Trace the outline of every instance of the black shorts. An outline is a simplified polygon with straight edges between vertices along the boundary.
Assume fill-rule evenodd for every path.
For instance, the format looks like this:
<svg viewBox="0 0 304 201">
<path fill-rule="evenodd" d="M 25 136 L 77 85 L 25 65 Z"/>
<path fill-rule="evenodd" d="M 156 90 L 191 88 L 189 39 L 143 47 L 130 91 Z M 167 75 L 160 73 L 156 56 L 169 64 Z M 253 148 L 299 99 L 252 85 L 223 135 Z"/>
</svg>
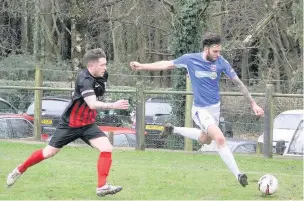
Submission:
<svg viewBox="0 0 304 201">
<path fill-rule="evenodd" d="M 100 130 L 96 124 L 95 123 L 93 124 L 78 128 L 74 128 L 67 126 L 62 125 L 58 125 L 58 126 L 49 143 L 50 146 L 57 148 L 61 148 L 69 143 L 74 141 L 79 138 L 81 139 L 89 145 L 90 145 L 89 140 L 92 139 L 100 137 L 106 137 L 106 134 Z"/>
</svg>

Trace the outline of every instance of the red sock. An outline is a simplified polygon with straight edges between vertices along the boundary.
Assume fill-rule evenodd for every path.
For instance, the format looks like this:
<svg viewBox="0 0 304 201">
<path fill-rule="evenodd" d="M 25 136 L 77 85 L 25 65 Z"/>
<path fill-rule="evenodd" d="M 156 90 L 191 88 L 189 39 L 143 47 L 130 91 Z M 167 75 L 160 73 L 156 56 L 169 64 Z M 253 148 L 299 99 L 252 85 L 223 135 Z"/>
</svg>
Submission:
<svg viewBox="0 0 304 201">
<path fill-rule="evenodd" d="M 39 149 L 41 150 L 38 150 L 32 153 L 32 154 L 23 164 L 18 167 L 18 169 L 20 172 L 21 173 L 25 172 L 27 169 L 28 168 L 40 162 L 45 159 L 43 156 L 43 149 Z"/>
<path fill-rule="evenodd" d="M 99 156 L 98 163 L 97 162 L 98 178 L 98 187 L 101 187 L 105 185 L 106 183 L 106 179 L 109 173 L 112 161 L 112 159 L 111 152 L 101 152 Z"/>
</svg>

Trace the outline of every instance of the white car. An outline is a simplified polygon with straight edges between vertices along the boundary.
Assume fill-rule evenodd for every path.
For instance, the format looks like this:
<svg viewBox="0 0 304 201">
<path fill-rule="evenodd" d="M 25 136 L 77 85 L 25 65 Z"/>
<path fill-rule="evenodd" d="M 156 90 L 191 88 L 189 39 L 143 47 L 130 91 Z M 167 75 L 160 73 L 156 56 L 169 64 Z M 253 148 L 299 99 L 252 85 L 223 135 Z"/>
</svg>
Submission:
<svg viewBox="0 0 304 201">
<path fill-rule="evenodd" d="M 300 123 L 304 118 L 304 110 L 289 110 L 281 113 L 274 119 L 273 132 L 273 150 L 275 153 L 275 148 L 278 141 L 284 141 L 285 143 L 285 147 L 287 147 L 294 133 L 297 129 Z M 258 143 L 263 143 L 264 135 L 263 133 L 258 139 Z"/>
</svg>

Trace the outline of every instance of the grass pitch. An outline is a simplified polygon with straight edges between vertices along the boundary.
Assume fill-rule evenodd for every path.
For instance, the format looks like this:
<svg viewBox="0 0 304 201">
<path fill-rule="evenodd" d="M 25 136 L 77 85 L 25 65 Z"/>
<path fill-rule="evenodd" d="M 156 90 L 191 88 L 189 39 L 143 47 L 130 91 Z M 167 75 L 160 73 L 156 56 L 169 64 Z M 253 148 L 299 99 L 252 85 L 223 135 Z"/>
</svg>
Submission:
<svg viewBox="0 0 304 201">
<path fill-rule="evenodd" d="M 218 155 L 208 155 L 177 152 L 153 151 L 114 150 L 112 168 L 108 180 L 110 184 L 123 186 L 123 190 L 115 195 L 108 196 L 103 199 L 113 200 L 228 200 L 303 200 L 303 160 L 280 158 L 266 159 L 260 156 L 235 155 L 236 161 L 241 171 L 245 172 L 249 179 L 249 185 L 245 188 L 241 187 L 235 178 L 222 161 Z M 65 147 L 53 158 L 46 160 L 35 166 L 28 169 L 11 188 L 6 188 L 6 177 L 9 172 L 22 162 L 34 151 L 45 146 L 44 144 L 34 145 L 0 141 L 0 192 L 0 200 L 60 200 L 95 200 L 100 199 L 95 193 L 97 178 L 96 165 L 98 154 L 96 150 L 89 147 Z M 279 189 L 277 193 L 271 196 L 264 197 L 258 190 L 257 182 L 259 178 L 267 173 L 275 175 L 279 182 Z"/>
</svg>

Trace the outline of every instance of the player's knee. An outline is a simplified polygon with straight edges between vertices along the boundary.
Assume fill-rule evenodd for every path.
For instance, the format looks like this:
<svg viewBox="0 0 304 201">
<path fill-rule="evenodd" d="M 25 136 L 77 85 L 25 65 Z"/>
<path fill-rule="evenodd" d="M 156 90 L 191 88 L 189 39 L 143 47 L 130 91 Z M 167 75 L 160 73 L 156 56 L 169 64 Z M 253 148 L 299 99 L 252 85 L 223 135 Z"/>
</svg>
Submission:
<svg viewBox="0 0 304 201">
<path fill-rule="evenodd" d="M 113 148 L 112 144 L 111 143 L 107 141 L 103 141 L 103 142 L 97 145 L 96 148 L 101 152 L 112 152 Z"/>
<path fill-rule="evenodd" d="M 43 149 L 43 156 L 45 159 L 55 156 L 60 150 L 60 149 L 53 147 L 47 146 L 47 147 Z"/>
<path fill-rule="evenodd" d="M 219 137 L 215 139 L 218 146 L 224 146 L 226 142 L 226 141 L 224 136 L 219 136 Z"/>
<path fill-rule="evenodd" d="M 97 138 L 90 140 L 91 145 L 98 150 L 100 151 L 98 152 L 112 152 L 113 147 L 108 138 L 104 137 L 99 137 L 101 138 Z"/>
<path fill-rule="evenodd" d="M 112 152 L 113 148 L 113 146 L 111 145 L 106 145 L 108 146 L 100 147 L 99 150 L 101 152 Z"/>
</svg>

